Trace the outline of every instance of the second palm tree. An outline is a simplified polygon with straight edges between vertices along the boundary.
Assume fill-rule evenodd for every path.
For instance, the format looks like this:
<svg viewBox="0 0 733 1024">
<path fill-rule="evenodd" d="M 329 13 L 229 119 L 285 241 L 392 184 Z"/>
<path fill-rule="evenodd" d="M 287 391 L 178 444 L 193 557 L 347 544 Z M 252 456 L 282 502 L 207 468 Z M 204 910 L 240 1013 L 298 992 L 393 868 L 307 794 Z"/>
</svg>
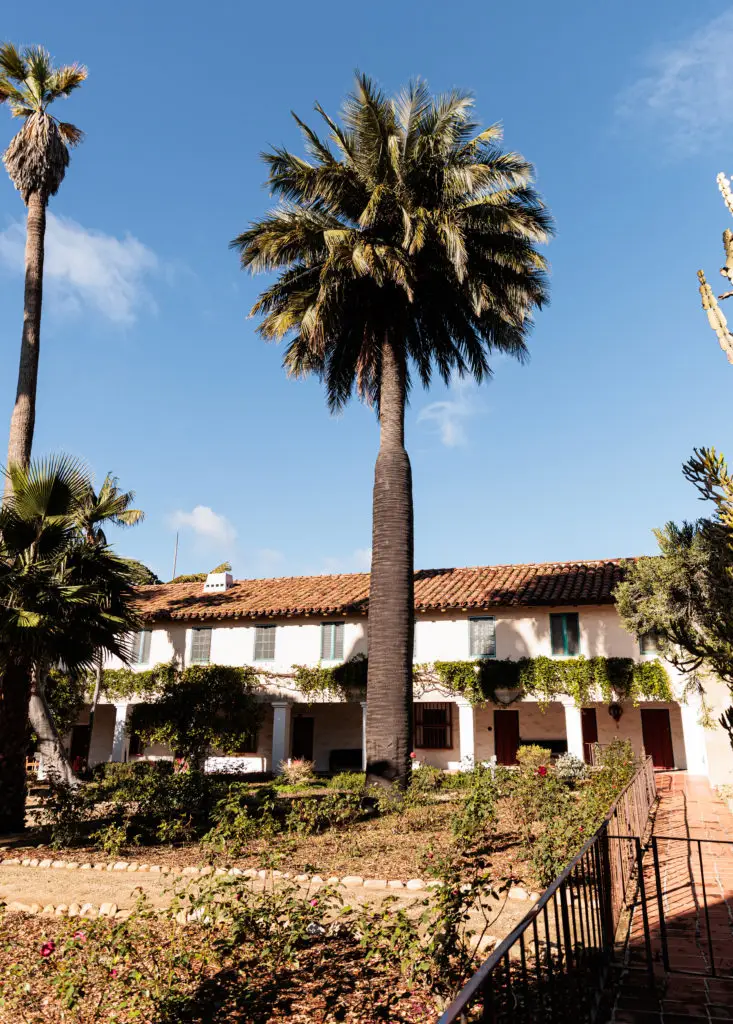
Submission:
<svg viewBox="0 0 733 1024">
<path fill-rule="evenodd" d="M 381 440 L 374 477 L 372 562 L 368 622 L 367 771 L 370 781 L 404 786 L 409 778 L 412 743 L 412 661 L 414 618 L 413 516 L 411 466 L 404 444 L 405 407 L 414 377 L 427 387 L 435 370 L 446 383 L 455 374 L 482 380 L 491 374 L 489 355 L 499 351 L 524 360 L 533 311 L 546 301 L 546 264 L 536 246 L 547 239 L 551 221 L 532 185 L 532 167 L 518 154 L 501 152 L 499 126 L 478 130 L 470 95 L 458 92 L 434 98 L 420 81 L 390 100 L 366 76 L 357 76 L 356 89 L 345 103 L 340 124 L 316 106 L 328 129 L 327 141 L 296 117 L 305 139 L 308 160 L 279 148 L 265 154 L 271 189 L 281 203 L 232 242 L 248 270 L 280 273 L 251 311 L 262 318 L 259 331 L 266 340 L 290 339 L 283 363 L 296 377 L 314 373 L 324 381 L 330 409 L 339 410 L 355 391 L 377 409 Z"/>
</svg>

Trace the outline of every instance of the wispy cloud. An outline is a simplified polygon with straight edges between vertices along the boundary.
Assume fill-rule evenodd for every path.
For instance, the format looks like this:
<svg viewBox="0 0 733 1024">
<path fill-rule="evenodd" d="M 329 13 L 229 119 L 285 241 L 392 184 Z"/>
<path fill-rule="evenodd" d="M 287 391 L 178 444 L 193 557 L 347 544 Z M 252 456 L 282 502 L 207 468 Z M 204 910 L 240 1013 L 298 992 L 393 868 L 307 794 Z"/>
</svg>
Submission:
<svg viewBox="0 0 733 1024">
<path fill-rule="evenodd" d="M 467 444 L 466 422 L 478 413 L 473 397 L 477 386 L 467 378 L 455 378 L 451 383 L 448 398 L 430 403 L 421 409 L 417 418 L 418 423 L 428 424 L 438 435 L 443 445 L 447 447 L 455 447 Z"/>
<path fill-rule="evenodd" d="M 653 50 L 647 57 L 645 73 L 620 95 L 617 104 L 617 114 L 623 120 L 645 128 L 656 127 L 663 135 L 666 145 L 689 152 L 694 152 L 725 135 L 726 141 L 733 126 L 733 59 L 733 7 L 695 30 L 687 39 Z"/>
<path fill-rule="evenodd" d="M 332 574 L 351 572 L 356 572 L 369 571 L 371 567 L 371 548 L 355 548 L 350 555 L 344 556 L 328 556 L 323 561 L 323 567 L 320 571 Z"/>
<path fill-rule="evenodd" d="M 256 567 L 257 571 L 265 575 L 274 575 L 282 571 L 285 561 L 285 556 L 283 552 L 279 550 L 271 548 L 261 548 L 254 552 L 253 561 Z"/>
<path fill-rule="evenodd" d="M 198 540 L 203 542 L 208 546 L 223 546 L 233 544 L 236 537 L 236 531 L 232 523 L 224 516 L 217 513 L 209 506 L 197 505 L 189 512 L 182 510 L 177 510 L 169 516 L 169 525 L 174 529 L 187 530 L 192 532 Z"/>
<path fill-rule="evenodd" d="M 132 324 L 142 308 L 154 308 L 154 303 L 145 283 L 151 275 L 163 273 L 163 268 L 155 252 L 131 234 L 120 238 L 85 227 L 73 220 L 49 213 L 47 219 L 44 281 L 50 300 L 65 313 L 78 314 L 89 308 L 118 324 Z M 22 272 L 24 267 L 25 223 L 15 222 L 0 232 L 0 263 L 12 271 Z"/>
</svg>

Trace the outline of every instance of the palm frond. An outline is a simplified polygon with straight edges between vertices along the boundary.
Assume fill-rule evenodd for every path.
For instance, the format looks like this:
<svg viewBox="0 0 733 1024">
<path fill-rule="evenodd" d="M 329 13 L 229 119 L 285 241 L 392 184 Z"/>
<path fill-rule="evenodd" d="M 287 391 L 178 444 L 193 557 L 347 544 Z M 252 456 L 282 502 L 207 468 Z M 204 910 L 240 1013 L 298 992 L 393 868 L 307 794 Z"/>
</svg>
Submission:
<svg viewBox="0 0 733 1024">
<path fill-rule="evenodd" d="M 0 44 L 0 69 L 11 79 L 19 83 L 24 83 L 28 75 L 28 70 L 27 65 L 17 48 L 11 43 L 8 42 Z"/>
</svg>

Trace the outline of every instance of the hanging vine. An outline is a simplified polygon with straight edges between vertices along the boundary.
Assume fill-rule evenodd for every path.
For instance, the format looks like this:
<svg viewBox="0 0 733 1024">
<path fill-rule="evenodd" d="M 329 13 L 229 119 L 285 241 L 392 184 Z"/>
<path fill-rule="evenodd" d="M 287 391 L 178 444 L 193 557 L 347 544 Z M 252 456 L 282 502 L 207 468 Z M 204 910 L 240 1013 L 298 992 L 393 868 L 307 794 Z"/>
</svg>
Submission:
<svg viewBox="0 0 733 1024">
<path fill-rule="evenodd" d="M 636 704 L 642 698 L 668 702 L 674 699 L 666 670 L 659 660 L 637 663 L 631 658 L 582 657 L 561 659 L 540 656 L 516 660 L 440 661 L 434 663 L 432 670 L 440 684 L 450 692 L 461 695 L 472 703 L 497 702 L 497 690 L 518 691 L 519 696 L 533 695 L 543 708 L 558 696 L 570 696 L 578 706 L 599 699 L 608 704 L 615 700 L 628 700 Z"/>
</svg>

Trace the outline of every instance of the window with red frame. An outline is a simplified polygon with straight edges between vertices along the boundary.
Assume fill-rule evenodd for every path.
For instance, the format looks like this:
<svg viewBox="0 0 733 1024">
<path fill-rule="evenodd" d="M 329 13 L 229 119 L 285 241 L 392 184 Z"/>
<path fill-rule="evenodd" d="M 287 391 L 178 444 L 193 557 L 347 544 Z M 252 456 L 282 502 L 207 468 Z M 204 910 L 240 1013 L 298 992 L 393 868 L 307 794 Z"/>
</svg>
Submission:
<svg viewBox="0 0 733 1024">
<path fill-rule="evenodd" d="M 416 749 L 452 749 L 452 703 L 427 702 L 414 704 L 414 744 Z"/>
</svg>

